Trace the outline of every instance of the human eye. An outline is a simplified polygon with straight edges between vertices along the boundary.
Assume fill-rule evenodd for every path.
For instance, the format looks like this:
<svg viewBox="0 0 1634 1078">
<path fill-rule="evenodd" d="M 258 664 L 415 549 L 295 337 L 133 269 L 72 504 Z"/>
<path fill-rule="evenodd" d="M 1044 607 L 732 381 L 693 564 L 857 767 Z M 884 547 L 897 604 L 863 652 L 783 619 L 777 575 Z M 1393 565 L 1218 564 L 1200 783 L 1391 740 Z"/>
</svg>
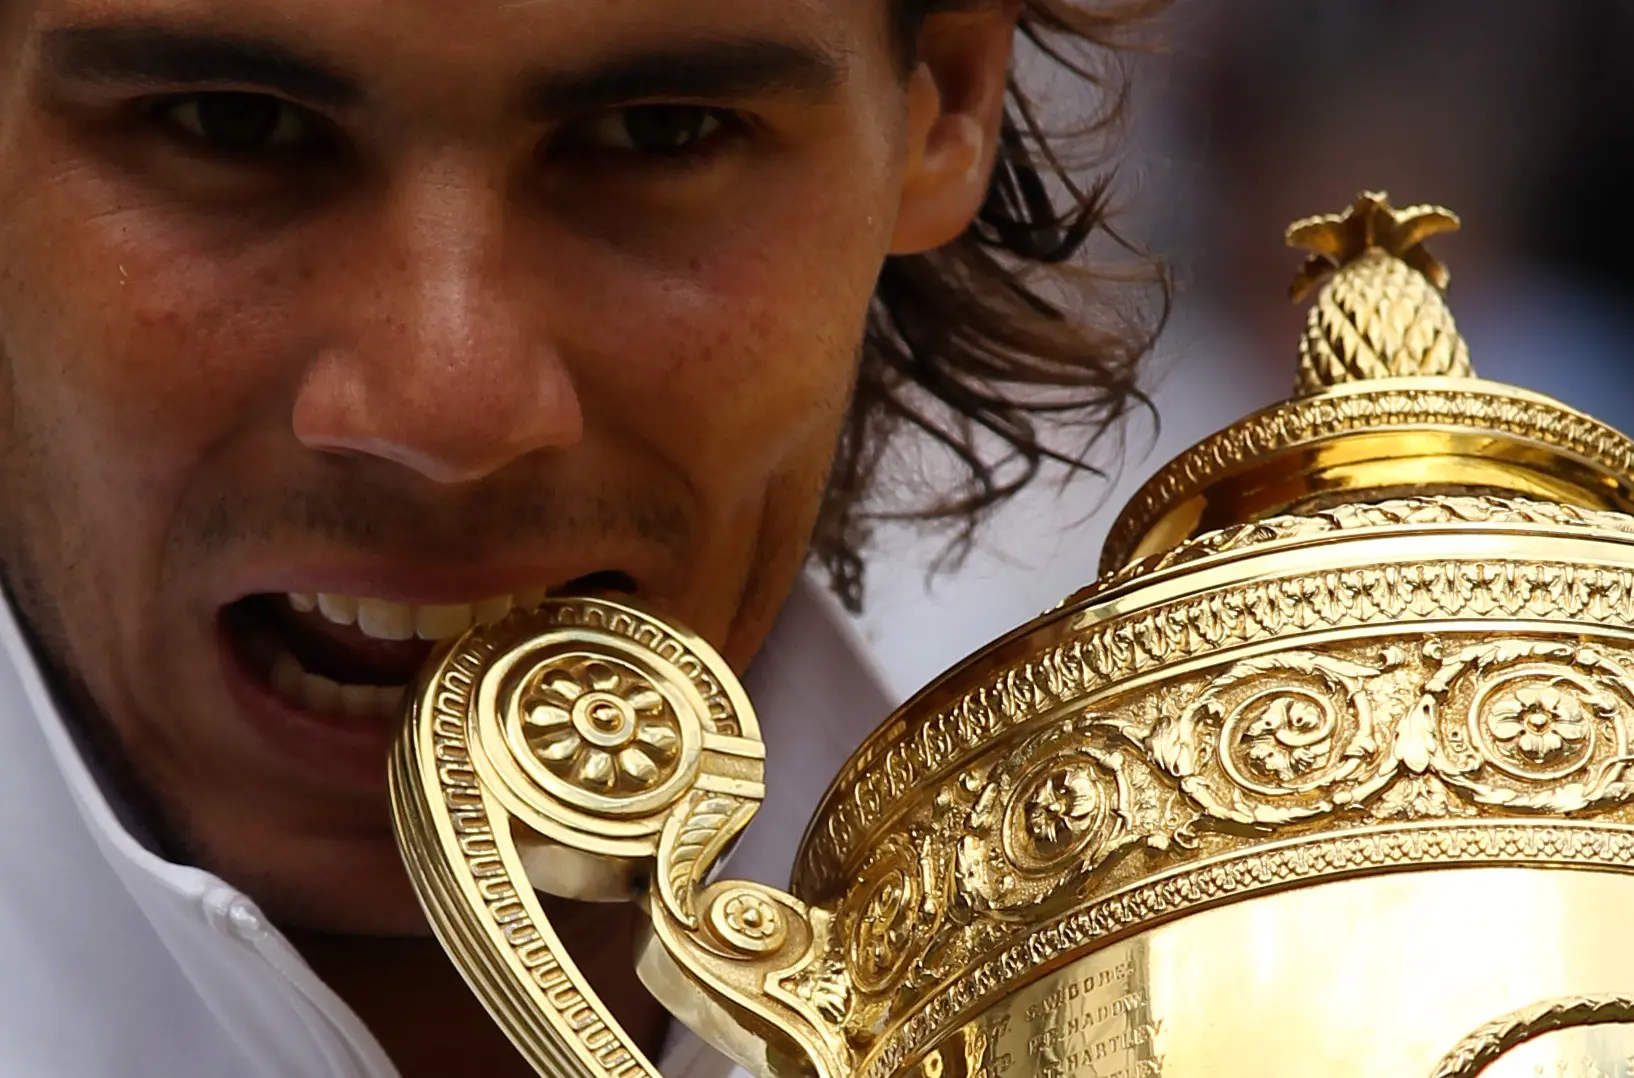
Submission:
<svg viewBox="0 0 1634 1078">
<path fill-rule="evenodd" d="M 564 125 L 550 142 L 550 152 L 621 154 L 651 158 L 683 158 L 704 152 L 743 128 L 745 122 L 732 110 L 688 104 L 641 104 L 610 109 Z"/>
<path fill-rule="evenodd" d="M 194 148 L 224 158 L 246 159 L 295 156 L 318 149 L 323 139 L 322 121 L 311 111 L 272 95 L 246 92 L 207 92 L 160 99 L 150 106 L 150 114 L 174 136 Z"/>
</svg>

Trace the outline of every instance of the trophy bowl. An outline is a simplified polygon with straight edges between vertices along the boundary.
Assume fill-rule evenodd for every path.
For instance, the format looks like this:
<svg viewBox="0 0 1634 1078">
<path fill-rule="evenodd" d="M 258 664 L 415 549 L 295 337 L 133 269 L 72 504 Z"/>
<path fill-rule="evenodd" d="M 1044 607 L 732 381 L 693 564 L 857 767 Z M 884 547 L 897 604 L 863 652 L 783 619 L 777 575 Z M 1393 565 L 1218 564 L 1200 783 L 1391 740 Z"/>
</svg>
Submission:
<svg viewBox="0 0 1634 1078">
<path fill-rule="evenodd" d="M 1099 581 L 951 669 L 892 715 L 844 765 L 811 822 L 787 893 L 713 872 L 763 796 L 763 747 L 752 708 L 731 672 L 704 641 L 625 599 L 571 596 L 466 635 L 427 669 L 392 765 L 393 805 L 403 856 L 437 935 L 494 1017 L 541 1074 L 575 1078 L 658 1076 L 595 996 L 553 932 L 537 893 L 641 902 L 652 927 L 635 960 L 644 982 L 671 1012 L 752 1072 L 770 1078 L 1291 1078 L 1315 1075 L 1433 1078 L 1625 1078 L 1634 1072 L 1634 936 L 1615 927 L 1634 905 L 1634 441 L 1551 398 L 1477 378 L 1442 296 L 1447 274 L 1421 244 L 1457 221 L 1436 207 L 1396 208 L 1368 193 L 1344 213 L 1297 222 L 1288 239 L 1312 252 L 1294 292 L 1322 288 L 1306 322 L 1295 395 L 1204 440 L 1155 475 L 1114 524 Z"/>
</svg>

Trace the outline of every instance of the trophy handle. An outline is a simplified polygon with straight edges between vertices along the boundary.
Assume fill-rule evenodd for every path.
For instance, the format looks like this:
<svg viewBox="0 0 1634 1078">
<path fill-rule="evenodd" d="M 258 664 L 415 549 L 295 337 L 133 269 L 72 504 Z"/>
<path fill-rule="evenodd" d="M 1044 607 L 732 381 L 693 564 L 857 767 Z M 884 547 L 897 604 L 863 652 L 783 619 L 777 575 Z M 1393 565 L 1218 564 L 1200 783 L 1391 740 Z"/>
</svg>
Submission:
<svg viewBox="0 0 1634 1078">
<path fill-rule="evenodd" d="M 537 892 L 575 899 L 639 901 L 652 924 L 636 958 L 639 976 L 661 1003 L 715 1047 L 758 1075 L 846 1078 L 851 1057 L 840 1027 L 852 997 L 828 912 L 758 883 L 709 880 L 709 872 L 753 816 L 763 795 L 763 744 L 748 700 L 727 665 L 706 643 L 626 601 L 571 597 L 467 634 L 429 669 L 389 765 L 392 809 L 400 851 L 434 932 L 492 1016 L 538 1073 L 563 1078 L 659 1078 L 659 1073 L 599 1000 L 553 930 Z"/>
<path fill-rule="evenodd" d="M 1469 1034 L 1442 1059 L 1430 1078 L 1477 1078 L 1511 1049 L 1549 1033 L 1580 1027 L 1634 1023 L 1634 997 L 1615 995 L 1583 995 L 1546 1000 L 1501 1016 Z"/>
</svg>

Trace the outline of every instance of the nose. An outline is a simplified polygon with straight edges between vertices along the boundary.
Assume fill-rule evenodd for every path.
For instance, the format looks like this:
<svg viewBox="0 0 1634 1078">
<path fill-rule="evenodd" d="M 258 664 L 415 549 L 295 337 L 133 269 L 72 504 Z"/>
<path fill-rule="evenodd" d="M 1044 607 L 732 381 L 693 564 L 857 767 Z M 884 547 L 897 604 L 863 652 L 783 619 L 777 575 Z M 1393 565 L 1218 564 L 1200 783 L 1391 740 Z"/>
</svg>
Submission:
<svg viewBox="0 0 1634 1078">
<path fill-rule="evenodd" d="M 297 439 L 313 450 L 367 455 L 391 461 L 438 483 L 475 482 L 536 450 L 571 446 L 583 435 L 580 401 L 543 313 L 548 304 L 507 243 L 508 211 L 503 189 L 486 179 L 445 169 L 396 186 L 390 197 L 372 206 L 368 223 L 336 238 L 341 247 L 320 277 L 334 330 L 305 371 L 295 399 L 293 422 Z"/>
</svg>

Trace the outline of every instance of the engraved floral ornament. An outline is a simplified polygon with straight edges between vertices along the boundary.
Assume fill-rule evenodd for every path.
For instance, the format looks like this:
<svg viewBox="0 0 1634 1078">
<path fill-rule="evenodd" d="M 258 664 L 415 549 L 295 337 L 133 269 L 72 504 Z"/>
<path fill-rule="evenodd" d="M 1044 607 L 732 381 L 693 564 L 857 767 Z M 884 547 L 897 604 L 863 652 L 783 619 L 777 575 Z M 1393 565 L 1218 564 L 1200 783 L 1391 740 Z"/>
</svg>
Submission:
<svg viewBox="0 0 1634 1078">
<path fill-rule="evenodd" d="M 932 919 L 919 878 L 927 850 L 916 850 L 905 841 L 888 841 L 879 848 L 849 896 L 849 970 L 857 986 L 867 992 L 881 991 L 893 981 L 924 942 Z"/>
<path fill-rule="evenodd" d="M 1041 846 L 1055 846 L 1081 834 L 1095 822 L 1101 796 L 1094 780 L 1085 767 L 1066 769 L 1052 774 L 1036 787 L 1027 800 L 1025 817 L 1028 834 Z"/>
<path fill-rule="evenodd" d="M 1333 729 L 1326 712 L 1314 701 L 1300 696 L 1284 695 L 1273 699 L 1243 733 L 1247 759 L 1253 767 L 1263 775 L 1284 782 L 1291 781 L 1309 772 L 1330 754 Z"/>
<path fill-rule="evenodd" d="M 725 923 L 742 936 L 757 941 L 769 940 L 778 933 L 780 925 L 776 912 L 765 900 L 748 892 L 742 892 L 733 895 L 723 903 L 722 915 Z"/>
<path fill-rule="evenodd" d="M 777 950 L 787 938 L 787 926 L 774 905 L 760 894 L 748 887 L 737 887 L 719 895 L 712 906 L 711 919 L 715 934 L 719 939 L 740 952 L 747 954 L 766 954 Z"/>
<path fill-rule="evenodd" d="M 1551 685 L 1530 684 L 1512 688 L 1490 704 L 1486 716 L 1487 728 L 1504 751 L 1515 753 L 1534 764 L 1543 765 L 1556 761 L 1584 741 L 1589 732 L 1588 717 L 1576 696 Z"/>
<path fill-rule="evenodd" d="M 910 937 L 908 907 L 911 898 L 906 876 L 894 872 L 876 888 L 866 904 L 859 927 L 858 942 L 861 955 L 871 971 L 878 973 L 894 968 Z"/>
<path fill-rule="evenodd" d="M 537 757 L 565 781 L 599 793 L 640 793 L 655 788 L 674 772 L 681 742 L 678 721 L 664 697 L 645 677 L 633 669 L 599 660 L 572 661 L 544 674 L 526 707 L 526 738 Z"/>
</svg>

